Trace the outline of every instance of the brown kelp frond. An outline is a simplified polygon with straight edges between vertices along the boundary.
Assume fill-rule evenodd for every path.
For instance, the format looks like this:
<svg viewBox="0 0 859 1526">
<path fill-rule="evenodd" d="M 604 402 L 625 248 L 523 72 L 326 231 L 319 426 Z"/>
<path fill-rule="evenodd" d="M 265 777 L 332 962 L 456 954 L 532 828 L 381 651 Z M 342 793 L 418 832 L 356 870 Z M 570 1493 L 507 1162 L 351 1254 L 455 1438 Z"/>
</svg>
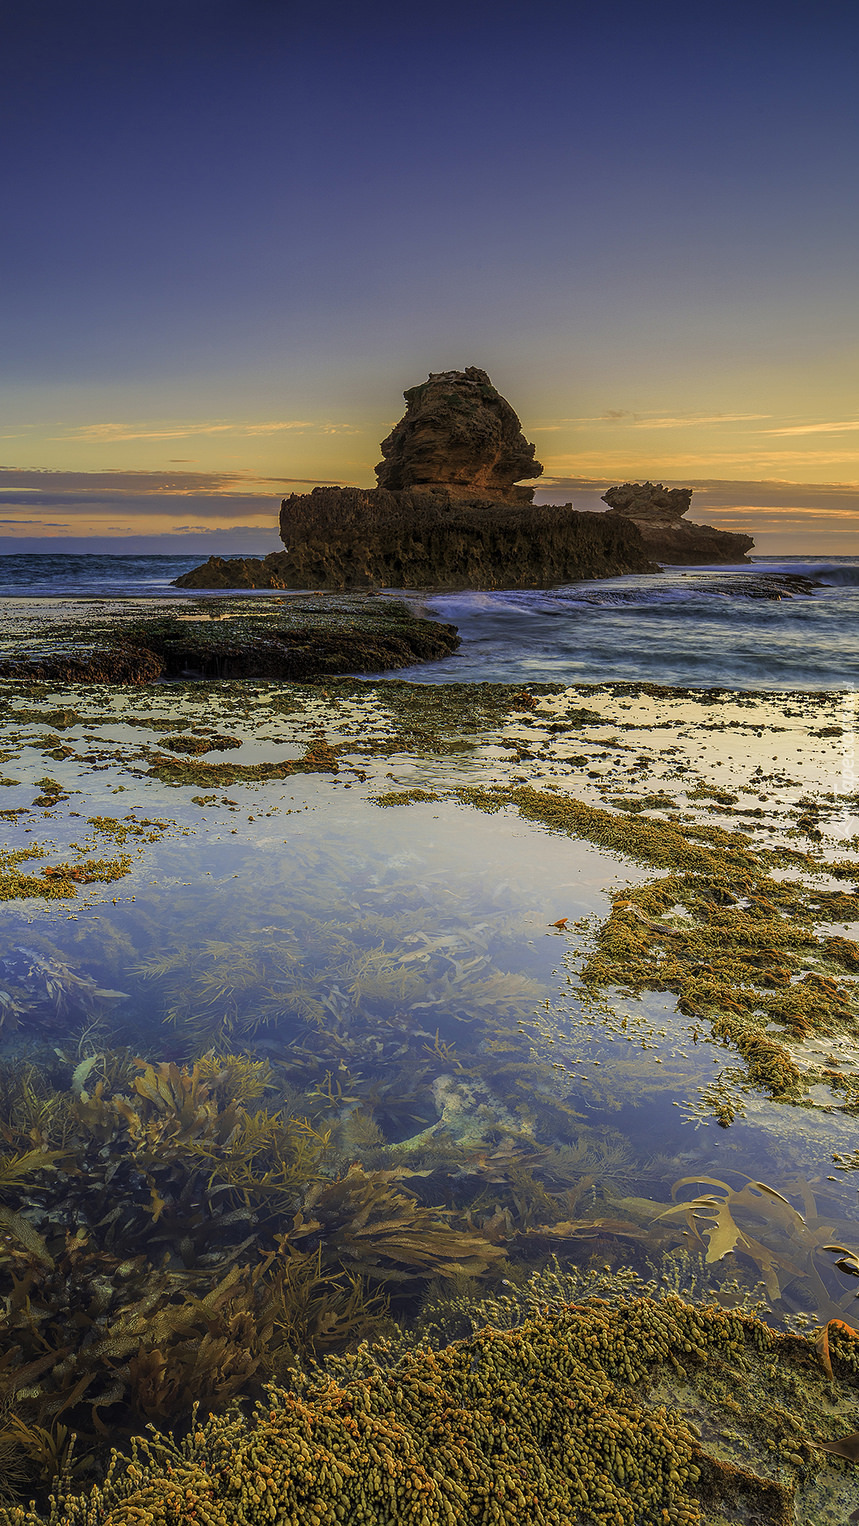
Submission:
<svg viewBox="0 0 859 1526">
<path fill-rule="evenodd" d="M 54 1263 L 43 1237 L 23 1214 L 15 1212 L 0 1204 L 0 1229 L 7 1243 L 14 1240 L 38 1261 L 49 1267 L 53 1267 Z"/>
<path fill-rule="evenodd" d="M 228 1140 L 221 1145 L 201 1139 L 193 1143 L 192 1154 L 210 1164 L 209 1191 L 227 1192 L 232 1199 L 272 1214 L 289 1211 L 295 1206 L 300 1192 L 318 1178 L 321 1164 L 329 1145 L 329 1135 L 320 1133 L 304 1120 L 290 1119 L 261 1112 L 251 1115 L 243 1112 Z"/>
<path fill-rule="evenodd" d="M 22 1190 L 26 1190 L 33 1177 L 43 1172 L 55 1169 L 58 1161 L 69 1158 L 62 1150 L 45 1150 L 38 1147 L 22 1153 L 0 1157 L 0 1197 Z"/>
<path fill-rule="evenodd" d="M 197 1063 L 198 1075 L 211 1086 L 212 1091 L 242 1105 L 246 1106 L 274 1088 L 274 1081 L 270 1063 L 266 1060 L 256 1060 L 248 1053 L 215 1055 L 211 1052 L 200 1057 Z"/>
<path fill-rule="evenodd" d="M 322 1245 L 315 1252 L 301 1253 L 291 1245 L 288 1235 L 277 1236 L 278 1254 L 268 1258 L 264 1269 L 268 1279 L 262 1313 L 262 1319 L 270 1321 L 278 1336 L 278 1349 L 285 1353 L 306 1353 L 317 1357 L 329 1351 L 338 1350 L 377 1334 L 385 1324 L 389 1305 L 387 1296 L 379 1290 L 369 1291 L 364 1279 L 351 1269 L 338 1272 L 324 1270 Z"/>
<path fill-rule="evenodd" d="M 403 1174 L 394 1170 L 366 1172 L 356 1163 L 337 1181 L 319 1183 L 305 1195 L 302 1213 L 297 1215 L 289 1233 L 290 1243 L 306 1249 L 323 1245 L 326 1263 L 335 1258 L 372 1282 L 399 1281 L 429 1276 L 449 1277 L 463 1271 L 476 1277 L 504 1259 L 505 1252 L 480 1234 L 452 1226 L 448 1212 L 423 1206 L 398 1186 Z"/>
<path fill-rule="evenodd" d="M 333 884 L 306 888 L 301 905 L 272 903 L 271 914 L 290 921 L 276 941 L 252 928 L 229 943 L 203 935 L 196 944 L 175 944 L 139 960 L 134 967 L 141 982 L 151 988 L 146 998 L 175 1029 L 187 1053 L 198 1055 L 213 1047 L 220 1053 L 239 1047 L 271 1027 L 298 1043 L 307 1035 L 323 1034 L 329 1061 L 335 1048 L 376 1052 L 379 1026 L 391 1024 L 409 1030 L 448 1014 L 460 1021 L 525 1015 L 534 1001 L 546 995 L 543 985 L 521 971 L 500 968 L 490 949 L 494 938 L 506 934 L 511 917 L 499 914 L 469 924 L 450 911 L 437 933 L 426 930 L 426 888 L 397 882 L 397 916 L 389 911 L 389 887 L 368 887 L 362 894 L 363 905 L 332 916 L 332 897 L 340 898 Z"/>
<path fill-rule="evenodd" d="M 705 1263 L 718 1263 L 730 1254 L 745 1256 L 756 1265 L 773 1306 L 790 1294 L 794 1284 L 803 1284 L 807 1299 L 823 1319 L 842 1318 L 856 1295 L 851 1291 L 837 1303 L 821 1274 L 832 1265 L 830 1254 L 850 1255 L 843 1246 L 832 1245 L 833 1226 L 818 1220 L 811 1189 L 805 1188 L 805 1216 L 785 1197 L 766 1183 L 747 1178 L 739 1189 L 718 1178 L 684 1177 L 674 1184 L 671 1196 L 676 1199 L 689 1188 L 705 1186 L 713 1190 L 691 1198 L 682 1198 L 656 1216 L 659 1222 L 682 1219 L 699 1244 L 706 1248 Z"/>
<path fill-rule="evenodd" d="M 32 1065 L 0 1066 L 0 1140 L 17 1154 L 23 1156 L 34 1149 L 49 1152 L 62 1149 L 74 1127 L 72 1100 L 68 1093 L 57 1091 L 46 1078 L 43 1071 Z"/>
<path fill-rule="evenodd" d="M 43 1485 L 51 1486 L 59 1476 L 71 1477 L 76 1438 L 70 1428 L 55 1418 L 49 1426 L 36 1424 L 28 1425 L 18 1416 L 10 1414 L 0 1432 L 0 1462 L 4 1451 L 8 1450 L 12 1473 L 10 1481 L 18 1486 L 25 1476 L 36 1476 Z M 76 1460 L 78 1467 L 83 1460 L 80 1454 Z"/>
</svg>

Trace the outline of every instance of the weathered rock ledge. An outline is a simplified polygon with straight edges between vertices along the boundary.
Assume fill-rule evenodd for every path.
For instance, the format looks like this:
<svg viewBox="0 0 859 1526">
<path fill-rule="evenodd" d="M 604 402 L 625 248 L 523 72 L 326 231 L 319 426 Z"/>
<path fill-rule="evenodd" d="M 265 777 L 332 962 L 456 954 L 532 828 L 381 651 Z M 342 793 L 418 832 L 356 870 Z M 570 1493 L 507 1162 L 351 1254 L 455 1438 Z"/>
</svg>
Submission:
<svg viewBox="0 0 859 1526">
<path fill-rule="evenodd" d="M 28 652 L 26 635 L 0 661 L 0 677 L 103 683 L 143 684 L 178 678 L 264 678 L 302 681 L 319 676 L 383 672 L 446 657 L 461 644 L 455 625 L 418 618 L 399 600 L 347 598 L 340 600 L 289 600 L 282 606 L 251 611 L 230 601 L 207 601 L 204 607 L 179 617 L 159 600 L 151 616 L 141 618 L 138 604 L 130 605 L 128 614 L 115 608 L 102 627 L 90 619 L 58 629 L 47 641 L 43 632 L 37 633 L 38 652 Z"/>
<path fill-rule="evenodd" d="M 465 499 L 452 496 L 444 489 L 374 490 L 318 488 L 308 495 L 292 495 L 282 503 L 281 532 L 289 548 L 261 559 L 214 559 L 176 580 L 178 587 L 195 588 L 366 589 L 376 587 L 443 590 L 546 587 L 582 579 L 658 570 L 645 551 L 636 527 L 612 516 L 577 512 L 570 506 L 513 506 L 475 495 Z"/>
<path fill-rule="evenodd" d="M 690 508 L 693 489 L 689 488 L 666 489 L 662 484 L 628 483 L 609 489 L 602 498 L 609 506 L 608 519 L 622 519 L 637 526 L 648 555 L 658 562 L 671 565 L 734 564 L 749 562 L 747 552 L 755 546 L 753 538 L 745 534 L 720 530 L 711 526 L 692 523 L 683 518 Z"/>
</svg>

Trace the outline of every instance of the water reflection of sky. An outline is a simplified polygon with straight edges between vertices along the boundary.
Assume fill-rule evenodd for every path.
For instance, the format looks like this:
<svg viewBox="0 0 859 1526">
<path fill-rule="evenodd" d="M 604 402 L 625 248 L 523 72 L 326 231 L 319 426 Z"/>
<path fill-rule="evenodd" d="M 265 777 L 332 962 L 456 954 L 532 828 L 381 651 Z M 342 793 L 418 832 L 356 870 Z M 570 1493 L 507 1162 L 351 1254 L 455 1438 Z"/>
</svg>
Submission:
<svg viewBox="0 0 859 1526">
<path fill-rule="evenodd" d="M 40 1007 L 33 1029 L 6 1033 L 1 1054 L 8 1061 L 47 1046 L 73 1063 L 85 1030 L 89 1046 L 125 1043 L 159 1057 L 189 1058 L 213 1038 L 226 1012 L 228 1042 L 285 1067 L 301 1095 L 311 1096 L 340 1076 L 352 1109 L 372 1095 L 387 1145 L 398 1153 L 451 1129 L 483 1155 L 518 1136 L 531 1152 L 585 1148 L 616 1164 L 593 1180 L 608 1212 L 652 1217 L 678 1180 L 727 1182 L 762 1178 L 809 1219 L 808 1196 L 845 1238 L 858 1217 L 855 1178 L 831 1161 L 854 1150 L 854 1122 L 821 1094 L 817 1111 L 775 1104 L 750 1089 L 736 1055 L 711 1041 L 707 1027 L 681 1016 L 670 993 L 583 1002 L 576 980 L 577 957 L 608 909 L 607 890 L 650 876 L 616 856 L 525 822 L 509 807 L 488 815 L 447 798 L 380 809 L 373 797 L 398 789 L 521 777 L 562 784 L 599 803 L 610 788 L 633 788 L 642 747 L 650 746 L 643 787 L 690 794 L 699 776 L 714 777 L 756 802 L 748 828 L 765 843 L 777 829 L 778 801 L 800 796 L 838 762 L 842 738 L 817 739 L 823 712 L 799 699 L 700 703 L 681 696 L 586 696 L 605 721 L 570 735 L 550 730 L 576 695 L 548 696 L 538 755 L 511 766 L 509 750 L 533 747 L 535 718 L 525 711 L 473 744 L 421 757 L 402 738 L 390 756 L 366 757 L 348 748 L 385 728 L 367 690 L 338 703 L 310 693 L 298 717 L 276 710 L 277 686 L 209 688 L 203 707 L 208 725 L 241 736 L 242 748 L 227 755 L 244 763 L 299 756 L 315 728 L 347 746 L 339 776 L 304 774 L 263 784 L 172 788 L 146 773 L 151 746 L 189 700 L 199 729 L 199 690 L 89 697 L 77 722 L 59 725 L 53 736 L 69 757 L 45 757 L 45 715 L 6 727 L 7 771 L 21 782 L 4 788 L 8 845 L 44 844 L 58 860 L 92 836 L 92 855 L 121 851 L 87 822 L 96 815 L 153 824 L 123 845 L 133 858 L 127 875 L 110 885 L 84 885 L 74 903 L 0 902 L 0 933 L 12 988 L 28 949 L 97 988 L 126 994 L 93 1006 L 81 985 L 56 1022 Z M 32 811 L 33 785 L 47 772 L 62 783 L 68 797 L 51 811 Z M 571 784 L 570 751 L 585 747 L 588 764 Z M 732 1106 L 730 1129 L 714 1122 L 713 1098 Z M 417 1080 L 407 1109 L 385 1090 L 410 1085 Z M 420 1075 L 432 1046 L 439 1046 L 430 1076 Z M 50 703 L 80 702 L 59 690 Z"/>
</svg>

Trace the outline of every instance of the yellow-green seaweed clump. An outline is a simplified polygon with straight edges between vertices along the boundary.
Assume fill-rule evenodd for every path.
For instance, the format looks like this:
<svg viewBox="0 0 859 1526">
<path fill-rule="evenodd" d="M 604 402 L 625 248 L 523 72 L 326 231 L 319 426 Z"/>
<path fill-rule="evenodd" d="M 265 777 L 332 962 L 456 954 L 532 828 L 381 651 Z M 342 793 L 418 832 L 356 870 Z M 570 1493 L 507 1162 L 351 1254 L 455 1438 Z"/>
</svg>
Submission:
<svg viewBox="0 0 859 1526">
<path fill-rule="evenodd" d="M 279 762 L 251 764 L 207 763 L 199 759 L 189 760 L 155 752 L 148 774 L 171 786 L 216 784 L 222 786 L 243 783 L 285 779 L 297 773 L 316 772 L 338 773 L 338 749 L 321 736 L 311 740 L 300 758 L 283 760 Z"/>
<path fill-rule="evenodd" d="M 849 1463 L 831 1460 L 821 1444 L 843 1436 L 859 1373 L 855 1338 L 835 1329 L 827 1352 L 831 1377 L 809 1340 L 775 1334 L 750 1316 L 693 1307 L 671 1297 L 556 1306 L 510 1330 L 487 1329 L 440 1352 L 413 1350 L 387 1369 L 365 1354 L 268 1390 L 249 1417 L 236 1410 L 191 1427 L 182 1443 L 156 1433 L 135 1443 L 131 1463 L 115 1454 L 104 1483 L 81 1498 L 61 1484 L 50 1508 L 49 1526 L 174 1526 L 199 1520 L 209 1526 L 338 1526 L 342 1522 L 380 1526 L 514 1526 L 585 1522 L 592 1526 L 688 1526 L 757 1514 L 775 1526 L 790 1526 L 824 1470 L 837 1486 Z M 43 1526 L 45 1517 L 15 1508 L 0 1511 L 0 1526 Z M 707 1410 L 726 1425 L 732 1419 L 731 1443 L 709 1424 Z M 696 1402 L 699 1425 L 683 1418 L 682 1407 Z M 677 1401 L 662 1398 L 666 1378 L 677 1390 Z"/>
<path fill-rule="evenodd" d="M 810 877 L 834 868 L 783 845 L 754 849 L 748 836 L 716 827 L 616 814 L 562 794 L 527 787 L 456 792 L 462 800 L 489 812 L 511 803 L 525 817 L 665 871 L 663 877 L 612 895 L 612 908 L 580 973 L 584 987 L 676 992 L 678 1009 L 688 1017 L 707 1021 L 716 1036 L 736 1048 L 746 1062 L 750 1082 L 779 1100 L 801 1101 L 813 1083 L 823 1080 L 844 1094 L 847 1109 L 857 1106 L 852 1080 L 827 1070 L 802 1069 L 789 1047 L 819 1034 L 859 1036 L 859 1009 L 854 973 L 859 969 L 859 947 L 848 939 L 816 936 L 816 923 L 859 918 L 859 895 L 854 891 L 824 889 Z M 787 863 L 807 871 L 810 882 L 776 877 L 771 871 Z M 847 877 L 857 878 L 852 862 Z"/>
</svg>

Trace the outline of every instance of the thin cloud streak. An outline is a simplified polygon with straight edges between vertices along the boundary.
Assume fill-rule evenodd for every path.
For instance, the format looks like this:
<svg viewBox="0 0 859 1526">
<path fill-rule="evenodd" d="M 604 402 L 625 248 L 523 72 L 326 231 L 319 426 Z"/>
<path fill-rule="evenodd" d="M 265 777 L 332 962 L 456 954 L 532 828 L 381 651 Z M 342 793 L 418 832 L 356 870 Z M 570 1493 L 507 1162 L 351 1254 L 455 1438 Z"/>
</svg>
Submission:
<svg viewBox="0 0 859 1526">
<path fill-rule="evenodd" d="M 823 423 L 783 427 L 757 432 L 764 435 L 773 436 L 794 436 L 821 433 L 845 433 L 859 431 L 859 420 Z"/>
<path fill-rule="evenodd" d="M 813 451 L 739 452 L 723 451 L 672 453 L 659 458 L 649 453 L 616 450 L 612 452 L 613 462 L 606 463 L 595 450 L 577 453 L 570 452 L 550 458 L 543 463 L 551 475 L 559 474 L 565 469 L 578 469 L 579 473 L 607 473 L 616 477 L 617 471 L 626 472 L 631 469 L 640 476 L 642 472 L 665 474 L 677 479 L 680 471 L 705 470 L 714 466 L 745 471 L 756 476 L 760 480 L 782 467 L 819 466 L 834 463 L 859 465 L 859 451 Z"/>
<path fill-rule="evenodd" d="M 624 425 L 638 429 L 657 428 L 679 428 L 764 420 L 773 416 L 767 413 L 729 413 L 666 415 L 638 413 L 627 410 L 608 410 L 601 415 L 576 417 L 530 426 L 531 432 L 555 432 L 571 426 L 580 427 L 597 424 Z M 765 431 L 772 434 L 778 431 Z"/>
<path fill-rule="evenodd" d="M 185 517 L 192 511 L 213 522 L 241 513 L 255 517 L 276 527 L 278 500 L 271 496 L 238 494 L 213 496 L 197 494 L 171 495 L 118 495 L 107 493 L 47 493 L 21 502 L 12 492 L 0 492 L 0 504 L 7 510 L 19 507 L 23 523 L 41 510 L 59 507 L 81 518 L 108 516 L 114 521 L 120 516 L 130 519 L 139 516 L 155 519 Z"/>
<path fill-rule="evenodd" d="M 650 417 L 643 415 L 633 415 L 633 427 L 641 429 L 652 428 L 675 428 L 705 425 L 753 421 L 767 418 L 772 415 L 755 413 L 696 415 Z"/>
<path fill-rule="evenodd" d="M 359 433 L 353 426 L 322 421 L 290 420 L 255 422 L 222 421 L 153 425 L 138 425 L 123 423 L 105 423 L 76 426 L 48 438 L 54 442 L 66 440 L 71 442 L 112 444 L 138 440 L 163 440 L 224 434 L 243 436 L 263 436 L 286 432 L 305 433 L 312 432 L 324 435 Z"/>
<path fill-rule="evenodd" d="M 96 472 L 0 467 L 0 491 L 15 489 L 30 492 L 87 492 L 103 489 L 118 497 L 127 492 L 156 495 L 164 493 L 242 493 L 258 492 L 260 496 L 268 498 L 274 490 L 286 485 L 344 485 L 335 479 L 258 476 L 249 471 L 191 472 L 170 473 L 144 470 L 107 470 Z"/>
</svg>

